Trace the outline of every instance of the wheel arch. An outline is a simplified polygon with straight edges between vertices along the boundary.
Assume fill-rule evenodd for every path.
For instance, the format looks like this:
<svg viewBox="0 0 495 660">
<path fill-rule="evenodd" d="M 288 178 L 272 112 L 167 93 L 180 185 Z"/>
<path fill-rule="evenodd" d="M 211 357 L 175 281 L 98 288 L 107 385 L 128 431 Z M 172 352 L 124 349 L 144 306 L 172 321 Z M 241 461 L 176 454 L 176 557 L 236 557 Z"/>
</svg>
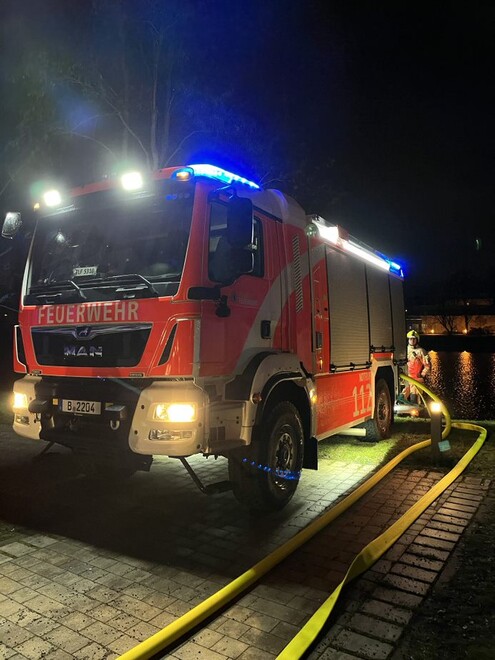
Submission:
<svg viewBox="0 0 495 660">
<path fill-rule="evenodd" d="M 313 434 L 314 419 L 310 403 L 310 397 L 314 387 L 313 381 L 304 370 L 296 355 L 289 353 L 279 353 L 261 352 L 252 359 L 242 373 L 225 386 L 227 398 L 246 401 L 248 413 L 246 417 L 250 420 L 251 430 L 246 444 L 250 444 L 257 435 L 267 413 L 280 402 L 285 400 L 291 402 L 297 409 L 302 422 L 304 441 L 304 460 L 303 467 L 317 469 L 317 441 Z"/>
<path fill-rule="evenodd" d="M 270 411 L 279 403 L 283 401 L 287 401 L 293 404 L 296 408 L 300 416 L 303 429 L 304 445 L 304 452 L 303 467 L 317 469 L 317 441 L 312 435 L 312 419 L 311 408 L 308 395 L 304 386 L 297 383 L 297 380 L 303 380 L 299 374 L 297 379 L 293 376 L 289 378 L 279 375 L 279 377 L 274 377 L 267 382 L 262 392 L 262 399 L 256 414 L 255 425 L 256 430 L 260 428 L 263 420 Z"/>
</svg>

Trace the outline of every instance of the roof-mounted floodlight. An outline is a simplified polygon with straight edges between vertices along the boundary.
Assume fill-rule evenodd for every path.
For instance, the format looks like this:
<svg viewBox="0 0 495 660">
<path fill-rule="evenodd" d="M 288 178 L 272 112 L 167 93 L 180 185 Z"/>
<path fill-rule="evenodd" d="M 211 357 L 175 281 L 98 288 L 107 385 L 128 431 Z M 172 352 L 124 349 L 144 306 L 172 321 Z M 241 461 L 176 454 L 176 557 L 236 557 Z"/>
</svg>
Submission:
<svg viewBox="0 0 495 660">
<path fill-rule="evenodd" d="M 339 226 L 328 223 L 324 219 L 316 215 L 310 216 L 310 222 L 306 229 L 307 236 L 313 236 L 317 234 L 324 240 L 329 242 L 343 250 L 351 253 L 357 257 L 379 268 L 390 272 L 402 278 L 404 274 L 401 266 L 375 250 L 351 237 L 346 230 Z"/>
<path fill-rule="evenodd" d="M 334 244 L 337 244 L 339 237 L 339 229 L 337 225 L 318 225 L 318 230 L 321 237 L 327 240 Z"/>
<path fill-rule="evenodd" d="M 43 201 L 46 206 L 51 208 L 56 207 L 60 205 L 62 201 L 62 197 L 59 191 L 54 189 L 46 191 L 43 195 Z"/>
<path fill-rule="evenodd" d="M 245 178 L 233 173 L 227 171 L 219 167 L 209 164 L 199 164 L 195 165 L 191 165 L 184 169 L 191 169 L 194 173 L 195 176 L 203 176 L 212 178 L 228 184 L 235 183 L 240 183 L 248 186 L 254 189 L 260 189 L 259 185 Z"/>
<path fill-rule="evenodd" d="M 143 186 L 143 178 L 140 172 L 136 171 L 124 173 L 121 177 L 121 184 L 123 189 L 127 191 L 133 191 L 141 189 Z"/>
<path fill-rule="evenodd" d="M 340 235 L 338 226 L 326 222 L 324 219 L 317 215 L 308 216 L 310 221 L 306 228 L 306 234 L 309 236 L 314 236 L 318 235 L 325 240 L 330 242 L 336 245 L 339 241 Z"/>
</svg>

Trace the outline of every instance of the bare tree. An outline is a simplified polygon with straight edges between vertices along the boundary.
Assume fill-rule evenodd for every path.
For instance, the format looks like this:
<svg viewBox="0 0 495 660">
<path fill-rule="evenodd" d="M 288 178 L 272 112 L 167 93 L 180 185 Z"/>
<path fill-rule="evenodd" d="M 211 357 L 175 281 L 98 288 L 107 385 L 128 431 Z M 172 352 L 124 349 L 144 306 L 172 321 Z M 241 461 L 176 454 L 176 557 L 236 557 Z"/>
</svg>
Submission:
<svg viewBox="0 0 495 660">
<path fill-rule="evenodd" d="M 465 307 L 465 311 L 463 315 L 464 319 L 465 326 L 465 330 L 466 334 L 469 332 L 470 324 L 473 317 L 473 315 L 467 312 L 467 307 Z"/>
<path fill-rule="evenodd" d="M 195 41 L 202 15 L 194 0 L 141 0 L 138 4 L 120 0 L 94 0 L 82 10 L 78 4 L 67 4 L 70 21 L 78 21 L 77 44 L 67 34 L 64 43 L 41 38 L 35 49 L 19 49 L 19 55 L 11 53 L 16 78 L 14 88 L 17 97 L 11 104 L 18 125 L 11 125 L 5 134 L 12 136 L 0 170 L 0 193 L 21 177 L 20 188 L 39 175 L 41 161 L 44 172 L 62 173 L 67 180 L 86 181 L 132 163 L 150 170 L 190 161 L 191 154 L 202 152 L 222 154 L 231 153 L 235 160 L 240 153 L 243 161 L 254 165 L 247 174 L 265 182 L 291 189 L 302 174 L 292 172 L 281 152 L 277 133 L 264 124 L 262 117 L 250 115 L 242 105 L 241 83 L 234 77 L 208 78 L 211 67 L 203 48 L 196 47 Z M 227 26 L 218 24 L 214 48 Z"/>
<path fill-rule="evenodd" d="M 456 328 L 455 323 L 456 315 L 445 313 L 434 316 L 434 318 L 438 323 L 442 325 L 448 335 L 454 334 Z"/>
</svg>

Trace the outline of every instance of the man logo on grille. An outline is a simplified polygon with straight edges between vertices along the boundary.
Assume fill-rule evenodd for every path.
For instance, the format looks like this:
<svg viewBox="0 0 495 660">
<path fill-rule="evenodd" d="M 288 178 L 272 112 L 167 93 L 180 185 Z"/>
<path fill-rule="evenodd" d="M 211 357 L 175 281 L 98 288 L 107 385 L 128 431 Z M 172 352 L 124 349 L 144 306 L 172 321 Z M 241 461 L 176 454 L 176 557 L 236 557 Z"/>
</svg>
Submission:
<svg viewBox="0 0 495 660">
<path fill-rule="evenodd" d="M 103 346 L 88 346 L 65 345 L 64 348 L 64 357 L 69 357 L 82 358 L 80 357 L 103 358 Z"/>
</svg>

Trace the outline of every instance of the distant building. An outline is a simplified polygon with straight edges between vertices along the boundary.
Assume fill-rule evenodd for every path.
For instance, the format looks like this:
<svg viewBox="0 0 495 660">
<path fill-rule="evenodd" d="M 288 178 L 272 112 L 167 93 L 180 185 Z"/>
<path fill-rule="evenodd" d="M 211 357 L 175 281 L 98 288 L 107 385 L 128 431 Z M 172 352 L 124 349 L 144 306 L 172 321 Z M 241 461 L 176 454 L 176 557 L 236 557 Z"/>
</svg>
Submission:
<svg viewBox="0 0 495 660">
<path fill-rule="evenodd" d="M 406 321 L 408 329 L 414 329 L 424 335 L 451 335 L 455 334 L 484 335 L 495 334 L 495 307 L 494 300 L 490 298 L 471 298 L 464 300 L 450 300 L 440 304 L 414 304 L 407 307 L 406 312 Z"/>
</svg>

